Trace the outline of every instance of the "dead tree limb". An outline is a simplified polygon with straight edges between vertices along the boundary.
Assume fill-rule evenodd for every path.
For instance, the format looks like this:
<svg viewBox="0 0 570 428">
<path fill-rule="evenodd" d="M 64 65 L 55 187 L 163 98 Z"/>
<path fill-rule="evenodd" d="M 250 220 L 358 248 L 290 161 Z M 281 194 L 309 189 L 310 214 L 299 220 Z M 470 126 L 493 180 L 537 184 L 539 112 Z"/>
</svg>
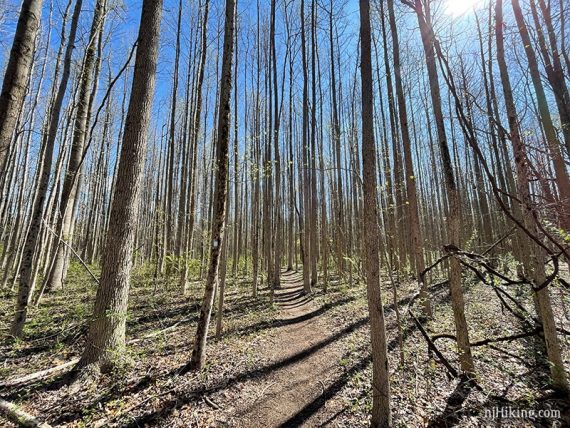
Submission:
<svg viewBox="0 0 570 428">
<path fill-rule="evenodd" d="M 0 415 L 19 426 L 24 427 L 52 428 L 49 424 L 42 422 L 32 415 L 24 411 L 16 405 L 10 402 L 4 400 L 0 397 Z"/>
<path fill-rule="evenodd" d="M 429 349 L 434 352 L 440 361 L 446 368 L 453 378 L 457 378 L 459 375 L 457 371 L 451 364 L 443 355 L 439 350 L 424 328 L 420 322 L 416 317 L 410 309 L 408 312 L 424 338 L 428 344 Z"/>
<path fill-rule="evenodd" d="M 56 374 L 64 371 L 78 362 L 80 358 L 75 358 L 63 364 L 47 369 L 43 370 L 33 373 L 14 379 L 9 379 L 1 383 L 0 384 L 0 388 L 7 388 L 26 384 L 28 383 L 45 379 Z"/>
<path fill-rule="evenodd" d="M 44 218 L 43 220 L 44 224 L 48 231 L 53 234 L 56 239 L 57 239 L 69 249 L 87 271 L 90 275 L 96 284 L 99 285 L 99 280 L 89 268 L 85 261 L 79 255 L 73 248 L 69 243 L 68 243 L 51 228 Z"/>
</svg>

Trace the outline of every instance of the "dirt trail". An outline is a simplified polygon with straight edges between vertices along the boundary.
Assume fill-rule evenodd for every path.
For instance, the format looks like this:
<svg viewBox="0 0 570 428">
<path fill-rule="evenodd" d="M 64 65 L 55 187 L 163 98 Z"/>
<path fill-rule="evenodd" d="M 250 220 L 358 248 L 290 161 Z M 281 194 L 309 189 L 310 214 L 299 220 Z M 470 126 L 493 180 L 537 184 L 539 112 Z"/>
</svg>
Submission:
<svg viewBox="0 0 570 428">
<path fill-rule="evenodd" d="M 276 291 L 275 300 L 281 311 L 281 317 L 285 325 L 260 351 L 274 363 L 282 363 L 279 368 L 256 380 L 247 384 L 246 389 L 254 388 L 253 394 L 256 398 L 243 406 L 235 415 L 235 421 L 242 427 L 274 427 L 319 426 L 325 423 L 335 412 L 327 404 L 323 394 L 339 375 L 339 361 L 342 351 L 335 346 L 333 341 L 327 340 L 331 334 L 324 321 L 324 314 L 320 313 L 310 297 L 303 295 L 302 277 L 299 273 L 285 272 L 282 276 L 282 288 Z"/>
</svg>

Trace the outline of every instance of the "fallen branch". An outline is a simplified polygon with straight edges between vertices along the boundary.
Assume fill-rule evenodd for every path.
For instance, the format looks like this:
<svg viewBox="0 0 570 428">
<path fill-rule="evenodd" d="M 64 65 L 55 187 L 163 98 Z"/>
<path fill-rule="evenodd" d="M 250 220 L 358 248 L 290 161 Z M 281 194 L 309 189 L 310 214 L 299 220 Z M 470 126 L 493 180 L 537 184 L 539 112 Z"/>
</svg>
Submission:
<svg viewBox="0 0 570 428">
<path fill-rule="evenodd" d="M 209 398 L 205 395 L 204 394 L 203 398 L 206 403 L 207 404 L 211 407 L 216 410 L 220 410 L 222 409 L 221 406 L 220 406 L 214 402 Z"/>
<path fill-rule="evenodd" d="M 446 367 L 448 371 L 452 376 L 453 378 L 457 378 L 459 375 L 457 371 L 451 364 L 443 355 L 439 350 L 433 341 L 423 327 L 420 322 L 413 313 L 410 308 L 408 312 L 412 318 L 419 330 L 422 335 L 428 344 L 429 349 L 433 351 L 436 355 L 442 364 Z"/>
<path fill-rule="evenodd" d="M 96 284 L 99 285 L 99 279 L 95 275 L 89 268 L 87 264 L 81 257 L 73 248 L 73 247 L 59 236 L 49 225 L 45 219 L 42 220 L 47 230 L 54 235 L 54 237 L 58 239 L 60 243 L 64 244 L 73 254 L 90 275 Z"/>
<path fill-rule="evenodd" d="M 493 338 L 489 338 L 474 342 L 470 343 L 470 347 L 475 347 L 484 346 L 492 343 L 496 343 L 515 340 L 532 336 L 536 335 L 540 333 L 541 329 L 537 328 L 531 331 L 508 336 L 504 336 Z M 434 342 L 439 339 L 447 339 L 456 340 L 456 336 L 452 334 L 447 333 L 443 333 L 432 336 L 431 339 Z"/>
<path fill-rule="evenodd" d="M 17 386 L 25 384 L 34 381 L 42 380 L 53 375 L 64 371 L 68 368 L 76 364 L 79 360 L 79 358 L 75 358 L 60 365 L 47 369 L 33 373 L 27 375 L 19 378 L 14 379 L 10 379 L 0 383 L 0 388 L 4 388 Z"/>
<path fill-rule="evenodd" d="M 1 415 L 8 420 L 20 426 L 24 427 L 28 427 L 51 428 L 49 424 L 41 422 L 35 417 L 25 412 L 16 405 L 0 398 L 0 415 Z"/>
<path fill-rule="evenodd" d="M 146 335 L 141 338 L 133 339 L 127 342 L 128 345 L 141 342 L 142 341 L 149 339 L 167 332 L 174 329 L 180 325 L 181 324 L 186 322 L 190 320 L 192 318 L 187 318 L 180 320 L 174 324 L 161 330 L 150 333 Z"/>
<path fill-rule="evenodd" d="M 79 360 L 79 358 L 75 358 L 60 365 L 33 373 L 21 377 L 0 382 L 0 388 L 7 388 L 26 384 L 31 382 L 45 379 L 53 375 L 64 371 L 70 367 L 75 365 Z M 129 340 L 126 345 L 129 345 L 146 340 L 164 333 L 177 327 L 181 324 L 190 320 L 190 318 L 185 318 L 166 328 L 146 335 L 141 338 Z"/>
<path fill-rule="evenodd" d="M 431 338 L 434 342 L 439 339 L 447 339 L 456 340 L 456 336 L 452 334 L 446 333 L 440 333 L 442 334 L 437 334 L 432 336 Z"/>
<path fill-rule="evenodd" d="M 539 332 L 542 330 L 537 328 L 533 331 L 521 333 L 514 335 L 494 338 L 490 338 L 471 343 L 471 346 L 474 347 L 483 346 L 491 343 L 495 343 L 515 340 L 532 336 L 539 334 Z"/>
<path fill-rule="evenodd" d="M 254 404 L 260 399 L 261 399 L 267 390 L 268 389 L 272 386 L 276 384 L 276 382 L 272 382 L 264 387 L 264 388 L 257 397 L 254 401 L 253 404 Z"/>
</svg>

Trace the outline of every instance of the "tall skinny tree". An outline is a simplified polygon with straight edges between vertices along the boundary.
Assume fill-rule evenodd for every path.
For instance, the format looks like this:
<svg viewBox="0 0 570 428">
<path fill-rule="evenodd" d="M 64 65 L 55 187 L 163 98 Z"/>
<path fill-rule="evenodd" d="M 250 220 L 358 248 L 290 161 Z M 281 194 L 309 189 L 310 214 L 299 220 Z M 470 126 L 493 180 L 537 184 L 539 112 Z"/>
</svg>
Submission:
<svg viewBox="0 0 570 428">
<path fill-rule="evenodd" d="M 360 0 L 360 24 L 362 107 L 362 142 L 363 190 L 364 203 L 363 207 L 364 247 L 363 262 L 367 286 L 367 298 L 370 317 L 370 322 L 373 368 L 372 390 L 373 402 L 371 427 L 391 427 L 390 394 L 389 376 L 385 325 L 380 286 L 380 271 L 379 254 L 380 232 L 378 220 L 377 174 L 374 129 L 373 102 L 373 85 L 371 55 L 371 41 L 370 4 L 368 0 Z"/>
<path fill-rule="evenodd" d="M 205 361 L 205 349 L 208 329 L 210 321 L 215 291 L 218 279 L 218 273 L 222 244 L 224 239 L 225 225 L 226 198 L 228 183 L 228 155 L 230 124 L 230 101 L 232 86 L 232 64 L 234 43 L 236 0 L 226 0 L 225 11 L 225 26 L 221 78 L 219 96 L 219 111 L 217 135 L 215 150 L 215 177 L 213 201 L 213 213 L 211 226 L 210 259 L 204 295 L 195 337 L 194 347 L 188 369 L 197 370 L 201 369 Z"/>
<path fill-rule="evenodd" d="M 92 80 L 96 65 L 96 57 L 97 40 L 102 28 L 105 11 L 105 0 L 96 0 L 95 10 L 92 22 L 89 41 L 86 49 L 84 65 L 81 75 L 77 105 L 77 111 L 74 126 L 70 157 L 64 180 L 57 227 L 58 235 L 62 237 L 64 241 L 71 241 L 73 233 L 73 218 L 75 204 L 81 180 L 79 173 L 84 154 L 86 137 L 89 120 L 89 100 L 91 96 Z M 66 276 L 66 272 L 69 261 L 70 252 L 61 242 L 57 242 L 53 263 L 48 280 L 47 289 L 61 289 Z"/>
<path fill-rule="evenodd" d="M 497 0 L 495 7 L 497 58 L 510 131 L 510 138 L 513 148 L 517 178 L 517 189 L 521 204 L 522 221 L 526 230 L 534 236 L 539 236 L 532 210 L 533 203 L 529 187 L 530 168 L 526 148 L 523 142 L 509 74 L 505 57 L 503 22 L 503 0 Z M 564 365 L 548 288 L 544 287 L 535 292 L 538 314 L 542 323 L 545 345 L 550 365 L 550 371 L 553 385 L 558 389 L 567 393 L 570 389 L 567 375 Z M 534 283 L 532 287 L 537 287 L 545 282 L 546 276 L 543 249 L 539 248 L 535 243 L 523 236 L 520 242 L 526 257 L 524 261 L 526 273 L 531 277 Z"/>
<path fill-rule="evenodd" d="M 403 0 L 407 4 L 414 9 L 417 17 L 422 39 L 428 74 L 430 92 L 435 120 L 436 130 L 444 176 L 447 196 L 449 204 L 448 223 L 448 230 L 449 248 L 459 248 L 461 244 L 461 206 L 458 186 L 455 177 L 446 132 L 435 55 L 435 39 L 430 14 L 430 2 L 426 0 L 414 0 L 414 2 Z M 455 256 L 450 259 L 449 282 L 460 361 L 462 370 L 467 374 L 474 373 L 475 369 L 470 347 L 463 292 L 461 285 L 461 267 L 460 262 Z"/>
<path fill-rule="evenodd" d="M 26 91 L 26 87 L 33 62 L 35 40 L 40 26 L 41 12 L 43 0 L 24 0 L 22 4 L 14 38 L 8 62 L 3 81 L 2 90 L 0 96 L 0 177 L 5 173 L 9 147 L 24 100 Z"/>
<path fill-rule="evenodd" d="M 34 265 L 36 250 L 41 239 L 42 222 L 44 217 L 44 205 L 48 195 L 54 150 L 61 111 L 71 72 L 72 55 L 74 47 L 79 18 L 82 4 L 82 0 L 77 0 L 72 19 L 69 37 L 65 53 L 62 75 L 59 83 L 57 93 L 49 117 L 47 132 L 42 139 L 42 145 L 43 157 L 39 160 L 38 172 L 37 193 L 32 206 L 30 223 L 24 245 L 20 270 L 20 279 L 16 304 L 16 312 L 11 327 L 10 334 L 15 337 L 22 337 L 23 329 L 27 316 L 28 305 L 32 296 L 35 282 Z"/>
<path fill-rule="evenodd" d="M 138 222 L 139 204 L 142 185 L 142 175 L 145 163 L 147 134 L 154 94 L 162 9 L 163 0 L 143 0 L 138 39 L 138 44 L 129 105 L 126 120 L 105 246 L 102 259 L 102 267 L 100 283 L 97 291 L 94 311 L 90 325 L 86 346 L 77 367 L 87 374 L 96 374 L 100 371 L 107 371 L 117 364 L 124 353 L 127 305 L 135 235 Z"/>
<path fill-rule="evenodd" d="M 427 290 L 427 285 L 421 281 L 420 274 L 425 268 L 425 263 L 423 251 L 423 242 L 420 223 L 416 181 L 411 150 L 411 142 L 408 124 L 407 108 L 405 99 L 401 73 L 400 52 L 398 32 L 394 10 L 393 0 L 388 0 L 389 23 L 392 37 L 394 69 L 400 127 L 405 163 L 407 197 L 409 205 L 411 245 L 411 249 L 414 254 L 416 276 L 420 283 L 420 290 L 424 306 L 424 311 L 427 316 L 431 316 L 432 311 L 430 299 Z"/>
<path fill-rule="evenodd" d="M 529 70 L 536 96 L 540 120 L 542 125 L 554 167 L 555 177 L 560 195 L 560 216 L 562 226 L 566 229 L 570 229 L 570 180 L 567 167 L 562 156 L 560 149 L 560 144 L 553 123 L 538 66 L 538 62 L 531 41 L 521 8 L 518 0 L 511 0 L 512 7 L 529 65 Z"/>
</svg>

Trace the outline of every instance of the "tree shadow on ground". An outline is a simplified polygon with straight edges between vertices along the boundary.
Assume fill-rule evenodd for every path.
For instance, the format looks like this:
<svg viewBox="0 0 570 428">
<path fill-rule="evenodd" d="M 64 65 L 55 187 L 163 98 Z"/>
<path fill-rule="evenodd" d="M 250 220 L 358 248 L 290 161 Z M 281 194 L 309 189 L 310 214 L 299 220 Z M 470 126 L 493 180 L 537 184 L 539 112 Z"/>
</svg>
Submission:
<svg viewBox="0 0 570 428">
<path fill-rule="evenodd" d="M 300 361 L 321 349 L 364 326 L 368 323 L 368 316 L 355 321 L 336 334 L 325 339 L 299 353 L 280 361 L 239 373 L 219 380 L 211 384 L 197 387 L 193 385 L 189 388 L 182 387 L 164 395 L 166 397 L 173 397 L 161 403 L 158 409 L 135 418 L 131 417 L 132 421 L 129 426 L 143 426 L 164 418 L 168 418 L 175 410 L 189 403 L 201 400 L 204 395 L 213 393 L 223 390 L 236 383 L 264 376 L 269 373 Z M 77 401 L 71 399 L 65 409 L 63 407 L 52 423 L 57 424 L 67 423 L 73 421 L 97 407 L 117 398 L 136 394 L 150 386 L 160 378 L 179 377 L 187 365 L 183 365 L 167 372 L 159 372 L 146 375 L 129 386 L 122 384 L 112 385 L 105 393 L 96 396 L 91 402 L 85 403 L 84 397 L 79 410 Z M 353 296 L 324 304 L 316 310 L 292 319 L 281 319 L 266 321 L 241 329 L 226 332 L 224 336 L 239 334 L 242 335 L 256 332 L 261 330 L 280 327 L 302 322 L 318 316 L 333 308 L 353 301 L 357 298 Z M 370 361 L 369 357 L 358 362 L 346 372 L 329 387 L 323 396 L 332 397 L 351 379 L 351 374 L 364 369 Z M 326 400 L 320 398 L 306 406 L 297 415 L 292 418 L 291 423 L 302 420 L 317 412 Z M 42 384 L 41 389 L 54 389 L 61 384 L 61 380 L 56 380 L 47 384 Z M 406 338 L 415 329 L 410 326 L 403 331 Z M 404 305 L 410 301 L 410 296 L 398 301 L 398 305 Z M 397 338 L 389 343 L 389 349 L 394 350 L 397 345 Z M 394 303 L 385 306 L 386 311 L 394 310 Z M 181 379 L 179 383 L 183 384 L 185 380 Z"/>
<path fill-rule="evenodd" d="M 151 421 L 161 417 L 169 415 L 172 411 L 186 403 L 199 399 L 202 395 L 212 393 L 223 389 L 232 384 L 249 379 L 262 376 L 272 371 L 300 361 L 313 353 L 326 346 L 343 336 L 349 334 L 367 323 L 367 318 L 363 318 L 352 324 L 335 336 L 328 338 L 306 350 L 285 360 L 280 361 L 267 366 L 241 373 L 227 379 L 222 379 L 213 386 L 200 388 L 181 393 L 179 398 L 166 402 L 156 414 L 144 416 L 138 423 L 142 426 L 147 420 Z M 148 387 L 159 378 L 177 377 L 183 374 L 186 365 L 176 368 L 166 373 L 148 374 L 130 386 L 114 385 L 105 393 L 96 397 L 91 403 L 82 402 L 81 413 L 88 412 L 98 406 L 103 405 L 117 398 L 136 394 Z M 227 331 L 223 334 L 221 339 L 212 339 L 213 341 L 222 340 L 227 336 L 248 334 L 271 328 L 277 328 L 303 322 L 318 316 L 335 307 L 351 302 L 355 298 L 347 298 L 331 302 L 312 312 L 290 319 L 280 319 L 258 323 L 243 329 Z M 58 424 L 68 423 L 80 417 L 76 410 L 67 412 L 63 411 L 53 423 Z M 43 385 L 33 390 L 57 389 L 51 382 Z M 63 383 L 56 382 L 58 387 Z"/>
<path fill-rule="evenodd" d="M 240 329 L 226 331 L 221 337 L 238 334 L 245 335 L 273 328 L 278 328 L 300 323 L 319 316 L 335 307 L 343 305 L 355 300 L 357 297 L 349 297 L 335 301 L 327 303 L 315 310 L 293 318 L 283 319 L 279 318 L 279 319 L 263 321 L 259 323 Z"/>
<path fill-rule="evenodd" d="M 180 391 L 176 393 L 174 397 L 164 402 L 159 409 L 153 412 L 134 419 L 128 426 L 131 427 L 143 426 L 146 424 L 151 424 L 155 421 L 168 417 L 178 408 L 198 399 L 204 395 L 214 393 L 223 390 L 236 383 L 261 377 L 267 374 L 298 362 L 306 358 L 316 352 L 335 342 L 341 338 L 352 333 L 363 326 L 368 322 L 368 317 L 357 320 L 337 333 L 290 357 L 255 369 L 243 372 L 229 378 L 220 380 L 213 385 L 197 388 L 192 390 Z M 187 367 L 186 365 L 174 370 L 172 374 L 177 373 L 183 373 Z M 355 371 L 359 370 L 359 366 L 354 368 Z M 362 363 L 363 367 L 368 363 Z"/>
<path fill-rule="evenodd" d="M 313 415 L 341 390 L 352 378 L 357 373 L 366 369 L 371 362 L 371 356 L 361 358 L 347 370 L 320 395 L 311 402 L 306 405 L 298 412 L 280 425 L 280 428 L 292 428 L 301 426 Z"/>
<path fill-rule="evenodd" d="M 372 361 L 371 355 L 361 358 L 355 363 L 330 385 L 324 390 L 322 394 L 306 405 L 298 412 L 280 425 L 280 428 L 291 428 L 303 426 L 307 419 L 314 415 L 322 407 L 339 392 L 348 384 L 355 374 L 366 369 Z M 408 325 L 401 333 L 404 341 L 415 331 L 414 325 Z M 394 338 L 388 342 L 387 346 L 388 352 L 396 351 L 398 344 L 398 338 Z M 364 320 L 368 323 L 368 317 Z"/>
<path fill-rule="evenodd" d="M 167 418 L 176 410 L 192 402 L 199 401 L 203 396 L 221 391 L 237 383 L 261 377 L 267 374 L 298 362 L 347 335 L 351 334 L 368 323 L 369 317 L 364 317 L 355 321 L 337 333 L 290 357 L 264 366 L 243 372 L 218 381 L 212 385 L 172 392 L 173 397 L 161 403 L 160 408 L 154 411 L 132 419 L 127 426 L 132 427 L 143 426 Z M 321 397 L 332 397 L 340 391 L 350 380 L 353 374 L 365 369 L 372 359 L 369 355 L 356 363 L 326 390 L 323 395 L 307 405 L 291 418 L 289 426 L 294 426 L 318 411 L 327 400 Z M 316 317 L 333 308 L 354 301 L 356 297 L 353 296 L 327 303 L 314 311 L 294 318 L 265 321 L 243 329 L 226 332 L 223 336 L 237 334 L 247 334 L 260 331 L 265 329 L 276 328 L 303 322 Z M 147 376 L 131 387 L 120 391 L 114 390 L 96 400 L 88 409 L 111 400 L 119 395 L 123 396 L 135 394 L 143 390 L 153 381 L 152 377 Z M 181 376 L 190 368 L 186 364 L 159 376 L 164 377 Z M 416 329 L 411 324 L 403 332 L 404 340 Z M 392 351 L 397 348 L 398 340 L 395 338 L 388 343 L 388 350 Z M 54 422 L 59 424 L 72 421 L 75 417 L 60 417 Z M 408 303 L 412 297 L 406 297 L 397 302 L 400 306 Z M 385 311 L 393 311 L 395 307 L 394 303 L 385 306 Z M 443 294 L 439 300 L 445 300 L 447 294 Z M 438 285 L 437 292 L 446 284 Z"/>
<path fill-rule="evenodd" d="M 446 406 L 442 413 L 431 420 L 428 424 L 428 428 L 446 428 L 456 425 L 459 421 L 461 415 L 474 412 L 474 409 L 465 409 L 462 407 L 475 385 L 472 379 L 465 376 L 461 376 L 457 385 L 446 401 Z"/>
</svg>

